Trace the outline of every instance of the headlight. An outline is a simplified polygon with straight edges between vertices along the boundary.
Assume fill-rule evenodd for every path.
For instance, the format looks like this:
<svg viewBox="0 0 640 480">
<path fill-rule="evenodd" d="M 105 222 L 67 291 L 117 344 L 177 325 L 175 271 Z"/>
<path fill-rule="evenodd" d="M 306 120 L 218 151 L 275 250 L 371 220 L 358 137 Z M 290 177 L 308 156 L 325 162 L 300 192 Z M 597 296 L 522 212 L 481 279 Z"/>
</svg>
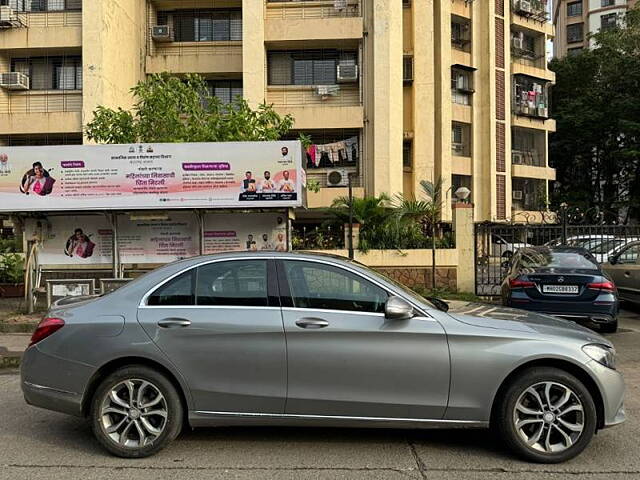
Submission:
<svg viewBox="0 0 640 480">
<path fill-rule="evenodd" d="M 581 347 L 585 354 L 599 363 L 609 368 L 614 369 L 616 368 L 616 354 L 615 349 L 609 347 L 601 344 L 589 344 Z"/>
</svg>

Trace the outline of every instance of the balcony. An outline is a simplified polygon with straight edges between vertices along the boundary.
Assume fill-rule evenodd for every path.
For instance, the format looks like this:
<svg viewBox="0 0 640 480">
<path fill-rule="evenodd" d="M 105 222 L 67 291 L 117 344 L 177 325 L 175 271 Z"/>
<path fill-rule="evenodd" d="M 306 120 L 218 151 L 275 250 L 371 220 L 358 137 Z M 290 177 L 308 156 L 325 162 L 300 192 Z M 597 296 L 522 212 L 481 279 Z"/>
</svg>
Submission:
<svg viewBox="0 0 640 480">
<path fill-rule="evenodd" d="M 292 114 L 295 119 L 295 129 L 337 128 L 362 128 L 364 119 L 362 103 L 358 84 L 354 85 L 317 86 L 309 85 L 271 85 L 267 87 L 267 104 L 273 104 L 276 110 L 282 114 Z"/>
<path fill-rule="evenodd" d="M 80 47 L 82 43 L 82 12 L 78 10 L 69 10 L 67 11 L 23 12 L 16 13 L 22 28 L 4 28 L 0 37 L 0 49 L 62 48 Z"/>
<path fill-rule="evenodd" d="M 512 0 L 512 11 L 517 15 L 540 22 L 545 22 L 548 20 L 547 5 L 547 0 Z"/>
<path fill-rule="evenodd" d="M 146 74 L 159 73 L 167 71 L 174 73 L 235 73 L 240 74 L 242 70 L 242 41 L 213 41 L 211 42 L 176 42 L 158 43 L 154 46 L 153 54 L 146 57 Z"/>
<path fill-rule="evenodd" d="M 15 91 L 5 95 L 0 95 L 0 134 L 35 134 L 58 133 L 73 133 L 82 131 L 82 91 L 76 90 L 71 91 L 65 90 L 33 90 L 31 91 Z"/>
<path fill-rule="evenodd" d="M 517 74 L 513 76 L 513 83 L 512 112 L 517 116 L 522 116 L 544 121 L 549 118 L 549 106 L 548 81 L 525 75 Z"/>
<path fill-rule="evenodd" d="M 546 210 L 548 201 L 547 194 L 547 184 L 546 180 L 529 178 L 512 177 L 512 211 L 523 212 L 539 211 Z"/>
<path fill-rule="evenodd" d="M 363 21 L 361 7 L 361 0 L 347 0 L 339 3 L 334 0 L 308 1 L 298 1 L 294 2 L 269 0 L 266 5 L 265 12 L 265 42 L 328 40 L 350 40 L 363 38 Z"/>
</svg>

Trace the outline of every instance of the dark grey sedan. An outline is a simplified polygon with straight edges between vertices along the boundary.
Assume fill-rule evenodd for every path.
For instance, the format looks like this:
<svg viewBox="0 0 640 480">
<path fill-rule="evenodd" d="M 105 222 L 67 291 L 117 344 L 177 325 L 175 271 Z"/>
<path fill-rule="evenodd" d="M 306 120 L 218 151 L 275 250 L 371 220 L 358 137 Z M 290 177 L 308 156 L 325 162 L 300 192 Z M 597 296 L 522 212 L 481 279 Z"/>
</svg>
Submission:
<svg viewBox="0 0 640 480">
<path fill-rule="evenodd" d="M 362 265 L 335 257 L 304 254 L 255 252 L 193 258 L 164 266 L 102 297 L 54 308 L 37 328 L 22 361 L 22 388 L 28 404 L 87 418 L 99 442 L 115 456 L 142 457 L 157 453 L 177 436 L 183 426 L 266 425 L 415 428 L 452 427 L 495 428 L 511 449 L 532 462 L 561 462 L 583 451 L 597 430 L 624 422 L 623 378 L 615 368 L 615 352 L 611 342 L 569 321 L 488 305 L 462 303 L 450 311 L 442 301 L 427 300 Z"/>
<path fill-rule="evenodd" d="M 617 330 L 618 301 L 616 287 L 612 280 L 605 274 L 593 255 L 583 248 L 573 247 L 551 247 L 543 246 L 522 249 L 513 257 L 508 274 L 502 284 L 502 297 L 503 305 L 549 314 L 581 323 L 595 325 L 602 331 L 611 333 Z"/>
</svg>

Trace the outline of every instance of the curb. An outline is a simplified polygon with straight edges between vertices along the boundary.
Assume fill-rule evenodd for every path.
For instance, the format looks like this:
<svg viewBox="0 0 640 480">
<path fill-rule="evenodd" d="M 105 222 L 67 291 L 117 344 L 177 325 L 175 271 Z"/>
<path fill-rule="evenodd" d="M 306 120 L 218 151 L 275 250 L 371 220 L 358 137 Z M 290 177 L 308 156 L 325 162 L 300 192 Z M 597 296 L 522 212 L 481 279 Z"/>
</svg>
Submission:
<svg viewBox="0 0 640 480">
<path fill-rule="evenodd" d="M 36 323 L 0 323 L 0 333 L 32 333 L 35 329 L 38 324 Z"/>
<path fill-rule="evenodd" d="M 0 356 L 0 370 L 5 369 L 19 368 L 21 361 L 22 353 L 18 352 L 8 352 Z"/>
</svg>

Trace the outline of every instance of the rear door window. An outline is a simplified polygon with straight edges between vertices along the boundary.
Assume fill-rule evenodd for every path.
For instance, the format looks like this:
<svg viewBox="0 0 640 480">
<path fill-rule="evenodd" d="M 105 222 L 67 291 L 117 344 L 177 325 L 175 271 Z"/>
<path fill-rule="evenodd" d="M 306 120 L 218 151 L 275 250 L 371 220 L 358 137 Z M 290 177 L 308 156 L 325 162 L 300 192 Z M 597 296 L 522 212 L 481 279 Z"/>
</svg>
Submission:
<svg viewBox="0 0 640 480">
<path fill-rule="evenodd" d="M 177 276 L 155 290 L 147 299 L 147 304 L 153 306 L 189 306 L 195 304 L 194 288 L 195 272 L 194 268 Z"/>
</svg>

